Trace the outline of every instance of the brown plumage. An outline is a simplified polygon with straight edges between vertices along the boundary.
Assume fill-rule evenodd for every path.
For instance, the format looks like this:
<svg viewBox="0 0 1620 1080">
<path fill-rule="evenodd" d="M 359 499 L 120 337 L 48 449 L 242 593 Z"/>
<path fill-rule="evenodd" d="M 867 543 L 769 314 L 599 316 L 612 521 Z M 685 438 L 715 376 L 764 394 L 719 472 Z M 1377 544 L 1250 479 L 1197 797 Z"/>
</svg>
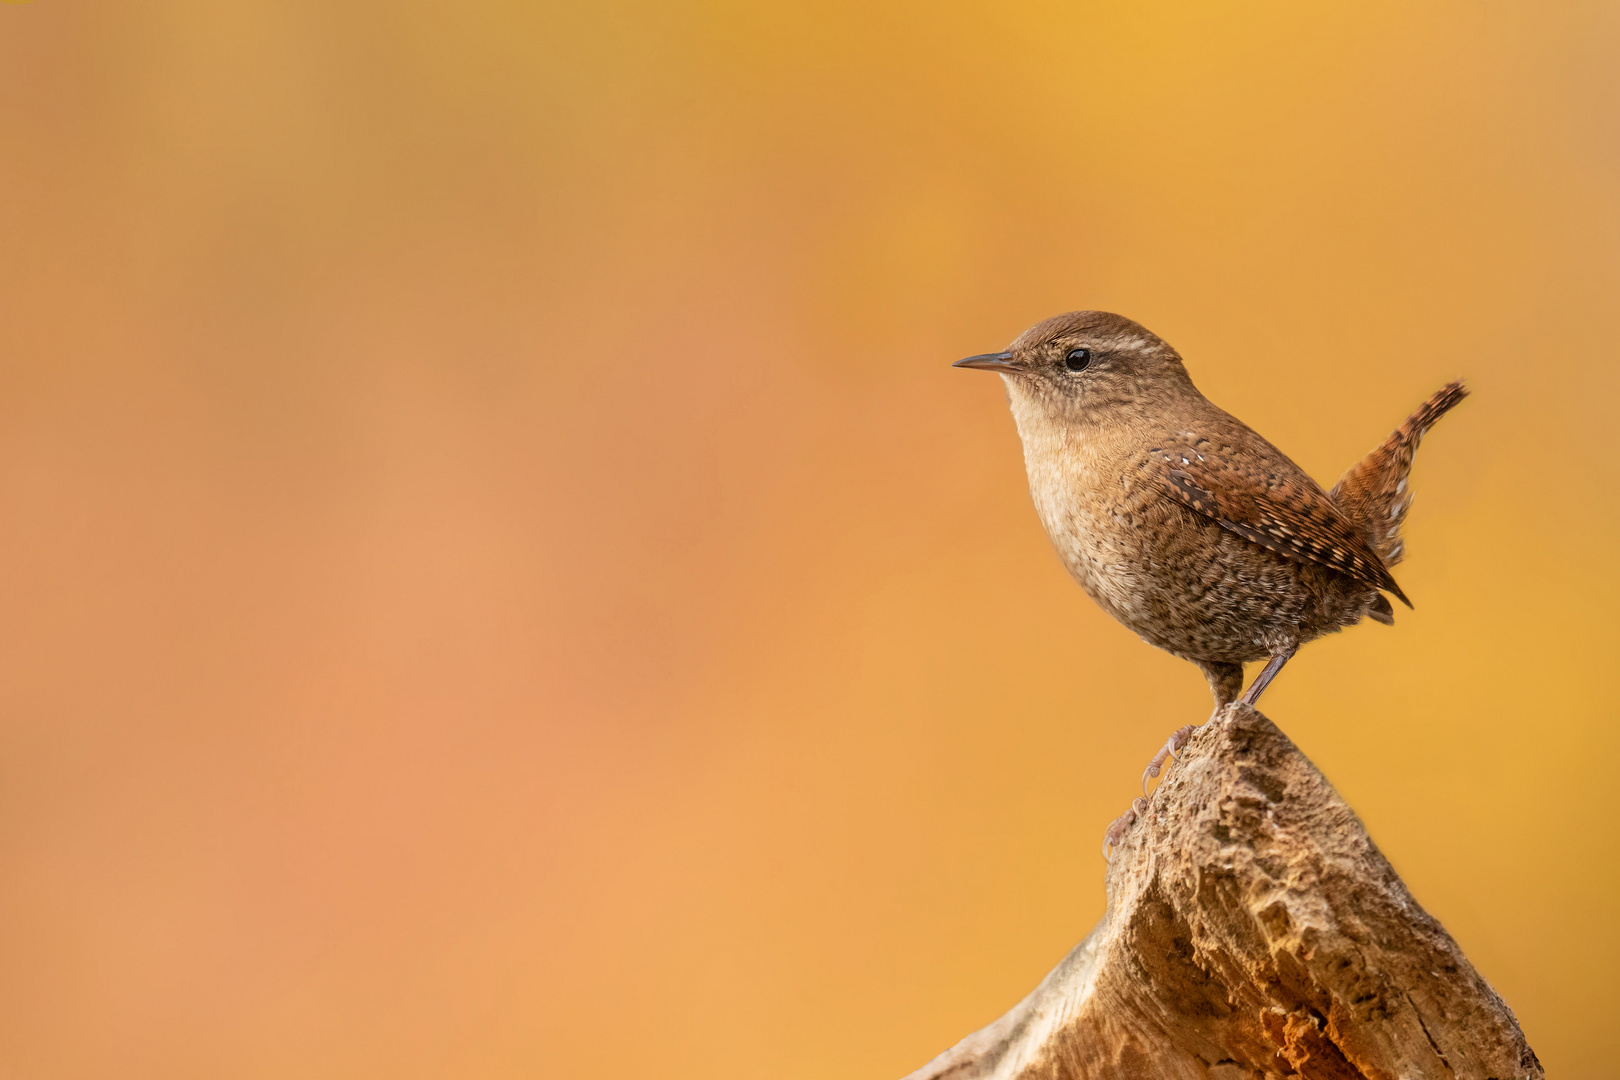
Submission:
<svg viewBox="0 0 1620 1080">
<path fill-rule="evenodd" d="M 1261 436 L 1202 396 L 1172 347 L 1128 318 L 1083 310 L 1050 318 L 1022 334 L 1006 352 L 971 357 L 957 364 L 1001 373 L 1023 444 L 1031 491 L 1041 521 L 1070 573 L 1096 602 L 1149 643 L 1198 664 L 1208 678 L 1217 708 L 1239 696 L 1245 661 L 1271 661 L 1245 697 L 1252 702 L 1299 645 L 1370 617 L 1384 623 L 1394 619 L 1385 591 L 1411 606 L 1390 572 L 1402 553 L 1400 530 L 1410 503 L 1407 480 L 1416 446 L 1429 427 L 1468 393 L 1459 382 L 1442 389 L 1328 492 Z"/>
<path fill-rule="evenodd" d="M 1366 541 L 1388 568 L 1397 565 L 1404 556 L 1404 544 L 1399 535 L 1411 503 L 1407 482 L 1415 452 L 1421 439 L 1436 421 L 1469 394 L 1461 382 L 1453 382 L 1442 388 L 1420 407 L 1376 449 L 1344 474 L 1329 493 L 1350 519 L 1363 527 Z"/>
</svg>

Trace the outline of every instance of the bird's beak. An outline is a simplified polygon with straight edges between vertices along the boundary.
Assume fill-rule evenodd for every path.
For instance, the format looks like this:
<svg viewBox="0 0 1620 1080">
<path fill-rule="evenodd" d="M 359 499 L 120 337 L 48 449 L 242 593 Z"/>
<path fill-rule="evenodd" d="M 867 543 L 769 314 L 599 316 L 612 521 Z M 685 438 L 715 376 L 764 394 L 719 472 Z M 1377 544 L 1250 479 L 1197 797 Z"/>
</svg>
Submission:
<svg viewBox="0 0 1620 1080">
<path fill-rule="evenodd" d="M 981 369 L 1008 374 L 1018 372 L 1021 368 L 1013 362 L 1013 354 L 1009 351 L 971 356 L 953 363 L 952 367 Z"/>
</svg>

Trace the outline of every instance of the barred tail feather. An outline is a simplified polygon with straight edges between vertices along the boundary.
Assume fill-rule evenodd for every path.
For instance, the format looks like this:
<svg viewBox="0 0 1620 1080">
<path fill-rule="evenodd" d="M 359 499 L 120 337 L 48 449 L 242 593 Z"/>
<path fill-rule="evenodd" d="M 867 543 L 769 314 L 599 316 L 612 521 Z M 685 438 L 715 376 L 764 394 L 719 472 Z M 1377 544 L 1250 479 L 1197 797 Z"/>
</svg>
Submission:
<svg viewBox="0 0 1620 1080">
<path fill-rule="evenodd" d="M 1387 566 L 1392 567 L 1400 562 L 1405 552 L 1401 530 L 1412 500 L 1407 481 L 1418 444 L 1431 426 L 1470 393 L 1460 380 L 1442 388 L 1422 405 L 1376 449 L 1348 471 L 1331 490 L 1330 495 L 1362 531 L 1369 544 Z"/>
</svg>

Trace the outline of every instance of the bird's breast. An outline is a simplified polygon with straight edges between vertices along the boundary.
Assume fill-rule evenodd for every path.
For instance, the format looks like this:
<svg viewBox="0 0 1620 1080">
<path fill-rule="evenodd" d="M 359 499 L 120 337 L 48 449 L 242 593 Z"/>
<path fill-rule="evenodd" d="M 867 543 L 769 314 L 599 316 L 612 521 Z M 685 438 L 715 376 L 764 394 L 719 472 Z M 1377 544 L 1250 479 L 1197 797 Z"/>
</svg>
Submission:
<svg viewBox="0 0 1620 1080">
<path fill-rule="evenodd" d="M 1103 440 L 1072 436 L 1026 441 L 1026 466 L 1033 501 L 1042 524 L 1066 568 L 1089 595 L 1118 618 L 1130 624 L 1143 600 L 1141 576 L 1151 557 L 1145 547 L 1150 540 L 1148 512 L 1153 493 L 1130 483 L 1123 456 Z"/>
</svg>

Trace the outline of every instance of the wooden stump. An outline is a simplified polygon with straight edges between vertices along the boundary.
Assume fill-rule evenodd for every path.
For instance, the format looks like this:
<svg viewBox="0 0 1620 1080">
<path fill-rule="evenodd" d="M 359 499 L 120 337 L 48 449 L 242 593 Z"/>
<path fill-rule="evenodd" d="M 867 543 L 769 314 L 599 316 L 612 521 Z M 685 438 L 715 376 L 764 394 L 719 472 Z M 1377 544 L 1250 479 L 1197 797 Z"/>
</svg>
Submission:
<svg viewBox="0 0 1620 1080">
<path fill-rule="evenodd" d="M 1506 1004 L 1473 968 L 1444 929 L 1415 902 L 1349 807 L 1276 725 L 1247 706 L 1233 704 L 1200 729 L 1116 851 L 1107 871 L 1108 910 L 1096 928 L 1017 1007 L 906 1078 L 910 1080 L 1080 1080 L 1307 1078 L 1311 1080 L 1540 1079 L 1544 1072 Z"/>
</svg>

